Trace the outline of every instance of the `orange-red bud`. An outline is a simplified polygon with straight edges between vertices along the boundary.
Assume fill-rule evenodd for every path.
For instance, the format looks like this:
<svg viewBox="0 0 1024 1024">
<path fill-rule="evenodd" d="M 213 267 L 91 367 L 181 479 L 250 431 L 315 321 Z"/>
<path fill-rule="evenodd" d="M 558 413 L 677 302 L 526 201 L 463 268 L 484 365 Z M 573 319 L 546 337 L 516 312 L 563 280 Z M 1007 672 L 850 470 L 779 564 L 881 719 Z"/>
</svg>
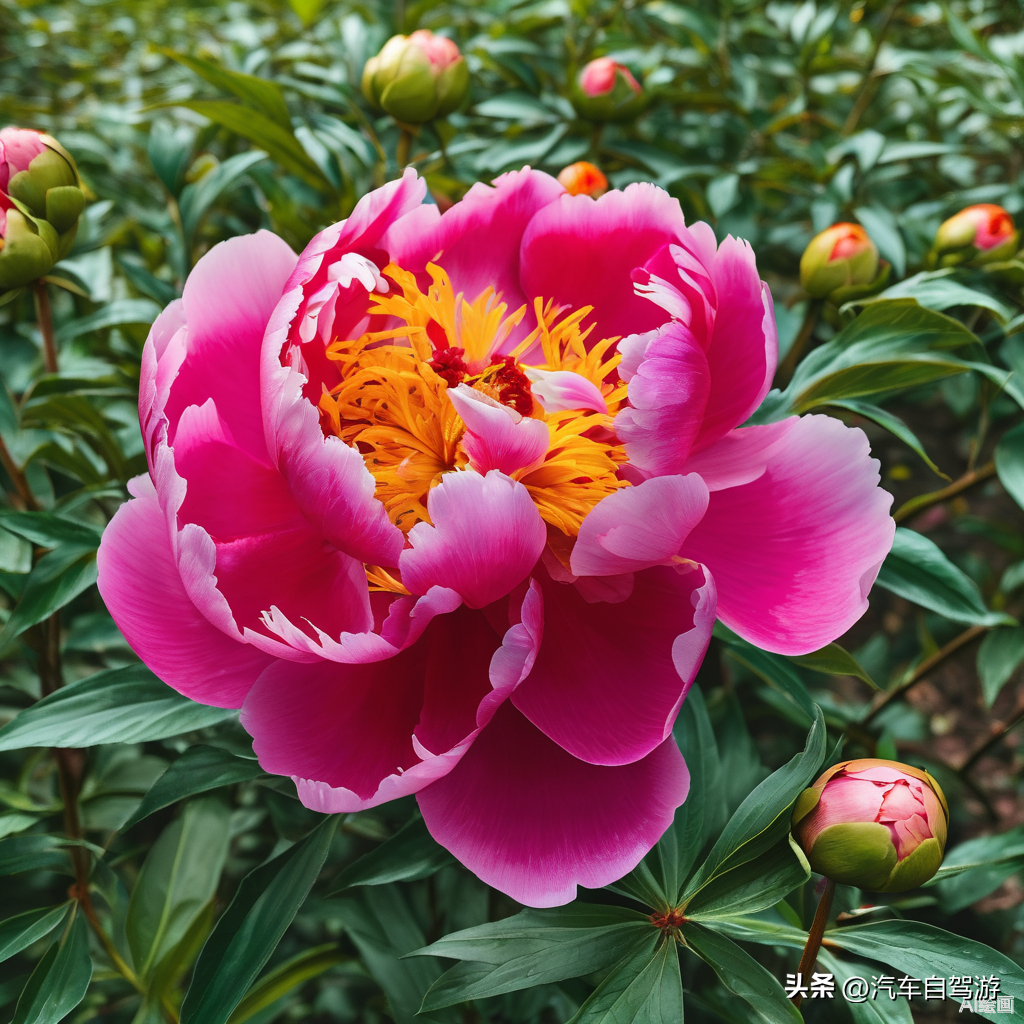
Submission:
<svg viewBox="0 0 1024 1024">
<path fill-rule="evenodd" d="M 934 247 L 937 254 L 959 256 L 953 262 L 970 259 L 979 263 L 1008 258 L 1016 251 L 1019 235 L 1012 217 L 1005 209 L 995 204 L 976 204 L 963 209 L 941 225 L 936 235 Z"/>
<path fill-rule="evenodd" d="M 596 199 L 608 191 L 609 183 L 604 173 L 595 165 L 587 161 L 579 161 L 564 168 L 558 174 L 557 179 L 571 195 L 586 195 Z"/>
</svg>

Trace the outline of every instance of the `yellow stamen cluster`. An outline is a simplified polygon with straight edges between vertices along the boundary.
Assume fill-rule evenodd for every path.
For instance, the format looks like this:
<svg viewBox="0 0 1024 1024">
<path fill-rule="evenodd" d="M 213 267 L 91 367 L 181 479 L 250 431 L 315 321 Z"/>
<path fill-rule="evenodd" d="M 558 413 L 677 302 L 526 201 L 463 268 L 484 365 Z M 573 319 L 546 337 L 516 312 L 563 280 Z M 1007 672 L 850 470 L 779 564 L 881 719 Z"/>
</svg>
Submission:
<svg viewBox="0 0 1024 1024">
<path fill-rule="evenodd" d="M 426 497 L 444 473 L 465 468 L 469 460 L 461 444 L 466 427 L 446 393 L 453 376 L 431 366 L 443 344 L 463 350 L 460 381 L 496 399 L 507 358 L 502 349 L 526 312 L 526 305 L 510 313 L 490 287 L 470 302 L 455 292 L 447 275 L 439 266 L 427 266 L 432 283 L 424 293 L 413 275 L 391 264 L 383 272 L 397 287 L 393 292 L 373 295 L 369 315 L 389 318 L 390 324 L 353 340 L 339 339 L 328 345 L 327 356 L 337 364 L 342 382 L 321 396 L 320 407 L 324 427 L 358 449 L 377 482 L 376 493 L 394 523 L 406 532 L 419 521 L 429 521 Z M 552 439 L 542 464 L 513 474 L 528 490 L 544 520 L 571 543 L 586 515 L 598 501 L 626 484 L 616 474 L 626 455 L 612 432 L 612 417 L 626 398 L 626 388 L 614 373 L 620 357 L 613 350 L 616 338 L 598 341 L 588 352 L 585 342 L 593 327 L 580 327 L 591 308 L 579 309 L 560 319 L 561 308 L 537 299 L 534 308 L 538 327 L 510 352 L 518 369 L 571 370 L 589 379 L 605 397 L 609 412 L 572 410 L 547 414 L 535 399 L 529 414 L 546 422 Z M 372 587 L 394 591 L 400 584 L 382 570 L 373 566 Z"/>
</svg>

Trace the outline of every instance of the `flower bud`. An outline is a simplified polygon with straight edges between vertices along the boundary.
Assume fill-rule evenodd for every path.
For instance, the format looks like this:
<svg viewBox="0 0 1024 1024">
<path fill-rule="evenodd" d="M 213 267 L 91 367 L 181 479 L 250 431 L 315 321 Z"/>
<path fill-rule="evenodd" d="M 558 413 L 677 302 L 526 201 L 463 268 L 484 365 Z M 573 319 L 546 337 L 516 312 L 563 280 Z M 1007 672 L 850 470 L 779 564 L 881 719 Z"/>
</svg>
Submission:
<svg viewBox="0 0 1024 1024">
<path fill-rule="evenodd" d="M 875 280 L 879 266 L 878 248 L 860 225 L 849 223 L 837 223 L 814 237 L 804 251 L 800 263 L 800 278 L 802 286 L 812 297 L 825 298 L 838 289 L 851 286 L 868 286 Z"/>
<path fill-rule="evenodd" d="M 596 199 L 607 192 L 609 186 L 608 179 L 598 167 L 588 161 L 579 161 L 562 169 L 557 176 L 558 182 L 572 195 L 586 195 Z"/>
<path fill-rule="evenodd" d="M 993 204 L 978 204 L 967 207 L 944 222 L 937 232 L 933 249 L 941 264 L 948 265 L 970 261 L 977 263 L 991 262 L 1010 258 L 1016 252 L 1019 240 L 1019 233 L 1010 214 L 1000 206 Z"/>
<path fill-rule="evenodd" d="M 925 771 L 897 762 L 869 758 L 843 762 L 828 769 L 811 787 L 803 791 L 794 805 L 792 820 L 794 835 L 806 854 L 812 869 L 837 882 L 879 892 L 900 892 L 917 887 L 933 877 L 942 861 L 947 834 L 948 808 L 939 784 Z"/>
<path fill-rule="evenodd" d="M 609 57 L 600 57 L 589 62 L 578 75 L 572 93 L 572 102 L 580 117 L 601 121 L 617 120 L 634 116 L 642 109 L 646 99 L 642 88 L 628 68 Z"/>
<path fill-rule="evenodd" d="M 362 91 L 368 102 L 405 124 L 421 124 L 437 117 L 445 117 L 460 105 L 468 92 L 470 81 L 468 67 L 457 46 L 452 40 L 421 28 L 408 36 L 397 35 L 388 40 L 380 52 L 365 64 L 362 79 Z"/>
<path fill-rule="evenodd" d="M 10 127 L 0 130 L 0 289 L 17 288 L 43 276 L 70 251 L 85 202 L 75 162 L 68 152 L 52 137 L 32 130 Z"/>
</svg>

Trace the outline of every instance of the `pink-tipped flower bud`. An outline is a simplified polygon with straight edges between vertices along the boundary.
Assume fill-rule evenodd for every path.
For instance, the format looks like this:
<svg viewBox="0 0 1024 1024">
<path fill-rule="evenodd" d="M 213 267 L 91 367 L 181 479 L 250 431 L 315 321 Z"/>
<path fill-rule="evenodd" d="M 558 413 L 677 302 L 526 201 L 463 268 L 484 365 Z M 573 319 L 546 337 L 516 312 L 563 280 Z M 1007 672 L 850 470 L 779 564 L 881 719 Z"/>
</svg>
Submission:
<svg viewBox="0 0 1024 1024">
<path fill-rule="evenodd" d="M 944 795 L 936 780 L 925 771 L 898 762 L 869 758 L 843 762 L 828 769 L 811 787 L 803 791 L 794 805 L 792 820 L 794 836 L 804 851 L 813 870 L 837 882 L 879 892 L 901 892 L 919 886 L 932 877 L 941 865 L 947 836 L 948 810 Z"/>
<path fill-rule="evenodd" d="M 468 92 L 470 82 L 468 66 L 454 41 L 421 28 L 408 36 L 397 35 L 388 40 L 380 52 L 366 63 L 362 78 L 362 91 L 368 102 L 405 124 L 420 124 L 450 114 L 461 104 Z"/>
<path fill-rule="evenodd" d="M 557 176 L 558 182 L 572 195 L 586 195 L 596 199 L 608 191 L 609 183 L 604 173 L 592 163 L 585 161 L 579 161 L 562 169 Z"/>
<path fill-rule="evenodd" d="M 645 97 L 642 87 L 627 67 L 608 57 L 601 57 L 590 61 L 577 76 L 572 93 L 572 102 L 580 117 L 601 121 L 618 120 L 633 116 L 643 108 Z"/>
<path fill-rule="evenodd" d="M 969 261 L 976 263 L 991 262 L 1011 258 L 1018 249 L 1019 233 L 1010 214 L 1000 206 L 993 204 L 978 204 L 967 207 L 944 222 L 937 232 L 933 248 L 939 262 L 946 266 Z"/>
<path fill-rule="evenodd" d="M 54 138 L 39 132 L 15 127 L 0 129 L 0 291 L 20 287 L 45 275 L 55 263 L 69 252 L 77 230 L 78 220 L 85 204 L 85 198 L 73 158 Z"/>
<path fill-rule="evenodd" d="M 813 297 L 824 298 L 841 288 L 853 286 L 869 286 L 877 277 L 879 266 L 879 253 L 875 244 L 860 225 L 849 223 L 837 223 L 815 236 L 804 251 L 800 263 L 800 278 L 803 288 Z"/>
</svg>

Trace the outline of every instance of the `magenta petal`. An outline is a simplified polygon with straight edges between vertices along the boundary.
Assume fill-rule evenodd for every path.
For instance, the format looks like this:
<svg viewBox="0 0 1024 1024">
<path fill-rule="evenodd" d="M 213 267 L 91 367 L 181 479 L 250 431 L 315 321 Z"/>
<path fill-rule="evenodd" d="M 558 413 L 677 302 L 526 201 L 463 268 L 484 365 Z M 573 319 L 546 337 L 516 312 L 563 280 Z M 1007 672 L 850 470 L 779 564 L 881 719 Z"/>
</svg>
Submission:
<svg viewBox="0 0 1024 1024">
<path fill-rule="evenodd" d="M 631 464 L 650 475 L 678 474 L 683 471 L 689 451 L 700 430 L 711 387 L 711 380 L 706 355 L 688 326 L 672 320 L 658 331 L 649 335 L 626 339 L 623 344 L 628 369 L 622 374 L 628 381 L 629 406 L 620 411 L 615 420 L 615 431 L 625 443 Z"/>
<path fill-rule="evenodd" d="M 275 660 L 257 649 L 232 638 L 204 617 L 187 595 L 172 552 L 168 523 L 147 478 L 136 490 L 140 495 L 120 507 L 105 531 L 97 556 L 100 592 L 110 612 L 134 651 L 153 672 L 174 689 L 199 702 L 224 707 L 239 707 L 258 675 Z"/>
<path fill-rule="evenodd" d="M 700 565 L 682 566 L 658 566 L 635 574 L 631 594 L 620 602 L 588 601 L 577 585 L 553 582 L 545 573 L 537 573 L 544 598 L 544 637 L 533 669 L 512 695 L 513 702 L 541 731 L 574 756 L 595 764 L 614 765 L 629 763 L 648 754 L 666 738 L 708 646 L 715 617 L 715 583 Z"/>
<path fill-rule="evenodd" d="M 799 418 L 785 436 L 785 444 L 772 452 L 764 473 L 751 482 L 712 492 L 708 512 L 687 539 L 684 554 L 709 566 L 719 590 L 718 613 L 724 623 L 757 646 L 792 656 L 817 650 L 841 635 L 867 610 L 867 594 L 892 543 L 895 526 L 888 512 L 893 498 L 879 487 L 878 461 L 871 458 L 866 435 L 828 416 L 816 415 Z"/>
<path fill-rule="evenodd" d="M 321 662 L 309 665 L 279 663 L 261 677 L 246 699 L 241 721 L 253 737 L 256 754 L 265 770 L 295 777 L 304 803 L 327 812 L 353 811 L 412 793 L 450 770 L 474 739 L 481 724 L 479 707 L 490 700 L 489 665 L 502 640 L 482 614 L 463 608 L 433 619 L 417 642 L 386 659 L 360 664 Z M 482 716 L 485 722 L 493 712 L 492 708 Z M 457 644 L 458 658 L 450 657 Z"/>
<path fill-rule="evenodd" d="M 530 574 L 546 543 L 546 527 L 525 486 L 494 470 L 484 476 L 472 471 L 446 473 L 428 495 L 428 510 L 432 525 L 419 522 L 407 535 L 411 547 L 402 552 L 399 562 L 403 582 L 413 594 L 424 594 L 435 584 L 456 591 L 470 608 L 481 608 L 507 594 Z"/>
<path fill-rule="evenodd" d="M 418 793 L 418 802 L 431 835 L 483 881 L 525 905 L 543 907 L 567 904 L 577 895 L 577 885 L 595 889 L 618 879 L 635 867 L 666 830 L 689 788 L 689 773 L 673 739 L 669 738 L 645 758 L 621 767 L 595 766 L 576 759 L 546 737 L 506 702 L 452 772 Z"/>
<path fill-rule="evenodd" d="M 606 576 L 622 574 L 669 562 L 680 550 L 689 533 L 704 515 L 708 504 L 708 487 L 696 473 L 685 476 L 656 477 L 613 493 L 598 503 L 583 522 L 571 556 L 571 570 L 577 576 Z"/>
<path fill-rule="evenodd" d="M 297 257 L 283 240 L 266 230 L 252 235 L 233 238 L 219 244 L 200 259 L 186 281 L 182 301 L 187 327 L 187 356 L 172 384 L 164 412 L 173 428 L 187 406 L 203 404 L 213 397 L 221 416 L 228 424 L 238 444 L 259 458 L 266 450 L 260 407 L 260 348 L 266 326 L 288 278 L 296 264 Z"/>
<path fill-rule="evenodd" d="M 688 472 L 698 473 L 712 492 L 752 482 L 762 475 L 771 461 L 785 448 L 787 435 L 799 421 L 795 416 L 775 423 L 738 428 L 730 432 L 713 444 L 687 459 L 685 466 Z"/>
<path fill-rule="evenodd" d="M 653 184 L 631 184 L 623 191 L 611 191 L 595 201 L 586 195 L 562 195 L 539 211 L 530 222 L 523 236 L 521 255 L 521 282 L 527 298 L 550 298 L 576 309 L 586 306 L 595 307 L 589 319 L 597 322 L 592 339 L 630 335 L 655 328 L 665 321 L 665 313 L 634 291 L 632 272 L 646 263 L 660 248 L 685 236 L 685 221 L 678 201 Z"/>
<path fill-rule="evenodd" d="M 483 474 L 496 469 L 507 475 L 539 464 L 548 450 L 550 439 L 550 433 L 545 421 L 523 416 L 515 410 L 463 384 L 445 392 L 468 428 L 462 444 L 470 458 L 470 463 L 477 472 Z"/>
</svg>

